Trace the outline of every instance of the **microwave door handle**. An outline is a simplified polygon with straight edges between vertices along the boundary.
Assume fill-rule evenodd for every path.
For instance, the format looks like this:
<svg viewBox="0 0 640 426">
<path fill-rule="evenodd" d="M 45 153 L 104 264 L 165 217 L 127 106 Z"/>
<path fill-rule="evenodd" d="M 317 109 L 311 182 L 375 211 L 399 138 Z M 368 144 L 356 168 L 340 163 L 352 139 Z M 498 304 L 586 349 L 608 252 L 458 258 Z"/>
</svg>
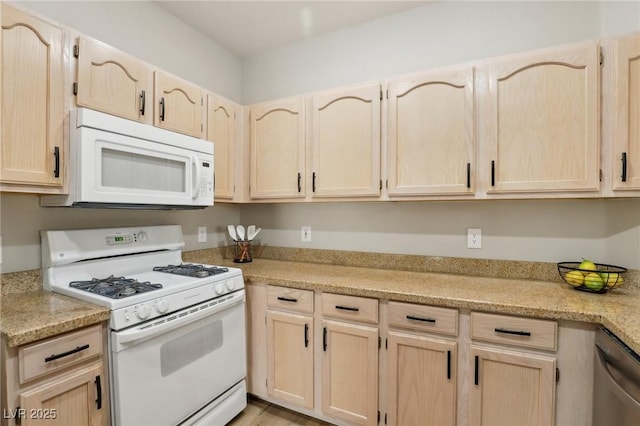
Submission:
<svg viewBox="0 0 640 426">
<path fill-rule="evenodd" d="M 201 177 L 201 170 L 196 157 L 193 157 L 192 160 L 193 179 L 192 186 L 192 197 L 194 200 L 198 198 L 198 188 Z"/>
</svg>

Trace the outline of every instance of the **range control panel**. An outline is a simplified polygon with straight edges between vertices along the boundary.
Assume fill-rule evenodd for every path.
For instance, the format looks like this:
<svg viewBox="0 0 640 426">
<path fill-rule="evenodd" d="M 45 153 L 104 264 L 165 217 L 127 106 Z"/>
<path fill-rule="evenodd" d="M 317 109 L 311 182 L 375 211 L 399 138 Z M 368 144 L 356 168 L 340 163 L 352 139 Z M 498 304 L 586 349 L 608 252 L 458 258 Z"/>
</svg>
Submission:
<svg viewBox="0 0 640 426">
<path fill-rule="evenodd" d="M 131 244 L 139 242 L 146 242 L 148 238 L 147 234 L 143 231 L 136 233 L 120 233 L 111 235 L 107 235 L 105 238 L 107 245 L 114 245 Z"/>
</svg>

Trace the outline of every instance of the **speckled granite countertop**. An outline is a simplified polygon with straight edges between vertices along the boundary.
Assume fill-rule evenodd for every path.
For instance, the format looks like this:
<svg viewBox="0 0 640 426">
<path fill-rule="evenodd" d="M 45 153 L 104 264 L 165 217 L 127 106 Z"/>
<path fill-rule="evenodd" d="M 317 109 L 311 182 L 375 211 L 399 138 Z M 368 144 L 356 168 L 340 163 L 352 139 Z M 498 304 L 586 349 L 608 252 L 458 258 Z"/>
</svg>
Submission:
<svg viewBox="0 0 640 426">
<path fill-rule="evenodd" d="M 42 290 L 0 295 L 0 332 L 7 345 L 11 347 L 24 344 L 104 321 L 110 319 L 110 309 L 62 295 Z"/>
<path fill-rule="evenodd" d="M 574 290 L 564 283 L 513 279 L 478 277 L 459 275 L 419 272 L 385 270 L 368 268 L 260 259 L 255 259 L 252 263 L 238 265 L 231 262 L 224 262 L 231 266 L 241 267 L 246 280 L 284 286 L 410 302 L 499 313 L 602 324 L 611 330 L 636 351 L 640 353 L 640 291 L 633 288 L 626 289 L 622 287 L 603 295 L 583 292 Z"/>
<path fill-rule="evenodd" d="M 284 286 L 481 311 L 602 324 L 614 332 L 636 351 L 640 353 L 640 287 L 632 284 L 603 295 L 593 294 L 573 290 L 565 283 L 549 281 L 558 278 L 553 264 L 525 264 L 509 262 L 476 261 L 455 259 L 323 251 L 308 251 L 280 249 L 283 259 L 277 260 L 259 258 L 248 264 L 235 264 L 216 248 L 185 253 L 185 261 L 227 265 L 241 268 L 247 280 Z M 16 346 L 110 319 L 109 309 L 61 295 L 42 291 L 40 271 L 26 271 L 2 275 L 5 281 L 0 289 L 0 332 L 9 346 Z M 470 271 L 485 271 L 479 267 L 485 264 L 492 267 L 482 276 L 469 276 Z M 427 272 L 418 268 L 439 267 L 447 272 Z M 372 268 L 368 265 L 382 265 L 388 269 Z M 334 264 L 346 260 L 353 264 L 341 265 Z M 537 280 L 528 280 L 521 277 L 535 277 Z M 637 282 L 637 274 L 629 278 Z M 408 267 L 412 270 L 394 270 Z M 503 277 L 508 273 L 513 275 L 509 278 Z"/>
</svg>

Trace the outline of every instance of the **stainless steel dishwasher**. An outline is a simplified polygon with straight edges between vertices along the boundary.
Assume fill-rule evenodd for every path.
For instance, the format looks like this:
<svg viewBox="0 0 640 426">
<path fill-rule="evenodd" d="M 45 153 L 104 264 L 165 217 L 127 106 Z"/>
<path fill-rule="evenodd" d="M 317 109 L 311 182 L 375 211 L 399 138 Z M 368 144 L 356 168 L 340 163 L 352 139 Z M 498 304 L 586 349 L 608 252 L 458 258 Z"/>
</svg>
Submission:
<svg viewBox="0 0 640 426">
<path fill-rule="evenodd" d="M 640 425 L 640 356 L 632 350 L 610 331 L 602 326 L 596 330 L 595 346 L 594 393 L 593 416 L 593 426 L 635 426 Z"/>
</svg>

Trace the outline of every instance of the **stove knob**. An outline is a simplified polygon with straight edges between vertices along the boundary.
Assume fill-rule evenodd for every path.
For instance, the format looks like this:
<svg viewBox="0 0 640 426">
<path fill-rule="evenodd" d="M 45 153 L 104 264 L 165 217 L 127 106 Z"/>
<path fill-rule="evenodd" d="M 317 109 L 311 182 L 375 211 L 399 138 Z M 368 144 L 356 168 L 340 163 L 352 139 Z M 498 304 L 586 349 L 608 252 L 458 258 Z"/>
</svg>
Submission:
<svg viewBox="0 0 640 426">
<path fill-rule="evenodd" d="M 231 279 L 229 280 L 227 280 L 225 284 L 228 291 L 232 291 L 234 289 L 235 285 L 234 281 Z"/>
<path fill-rule="evenodd" d="M 219 282 L 215 284 L 215 290 L 218 295 L 222 294 L 224 290 L 224 287 L 222 282 Z"/>
<path fill-rule="evenodd" d="M 146 232 L 142 231 L 140 231 L 137 236 L 138 243 L 139 242 L 143 242 L 141 243 L 147 242 L 148 238 L 148 236 Z"/>
<path fill-rule="evenodd" d="M 156 308 L 157 312 L 161 314 L 166 313 L 169 309 L 169 302 L 163 299 L 162 299 L 158 301 L 157 300 Z"/>
<path fill-rule="evenodd" d="M 144 320 L 148 318 L 150 316 L 151 310 L 147 305 L 138 305 L 136 309 L 136 315 L 140 320 Z"/>
</svg>

